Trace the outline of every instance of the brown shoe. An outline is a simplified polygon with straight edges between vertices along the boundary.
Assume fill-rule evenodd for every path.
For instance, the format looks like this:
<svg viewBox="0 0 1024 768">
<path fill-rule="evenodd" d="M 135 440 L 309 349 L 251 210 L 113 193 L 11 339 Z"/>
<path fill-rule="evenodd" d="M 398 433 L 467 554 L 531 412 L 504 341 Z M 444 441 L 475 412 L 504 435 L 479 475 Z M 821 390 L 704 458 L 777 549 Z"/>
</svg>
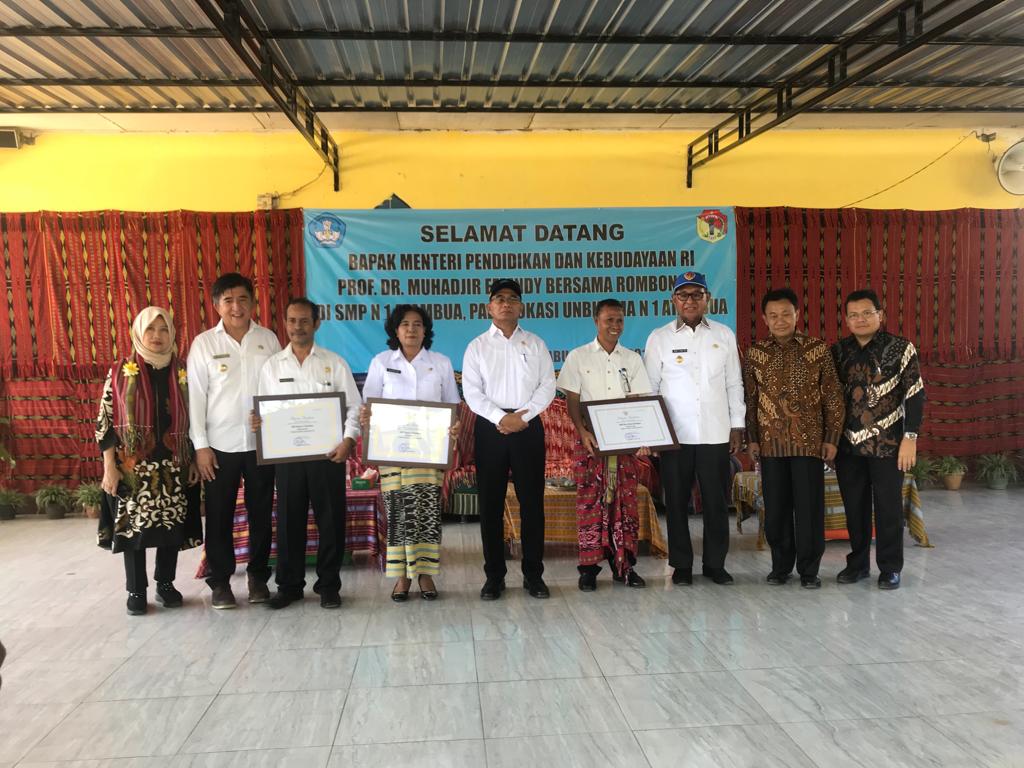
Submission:
<svg viewBox="0 0 1024 768">
<path fill-rule="evenodd" d="M 265 603 L 270 599 L 270 595 L 267 583 L 254 576 L 249 574 L 247 578 L 248 586 L 248 602 L 252 604 Z"/>
<path fill-rule="evenodd" d="M 212 588 L 212 607 L 215 609 L 233 609 L 237 607 L 236 600 L 229 584 L 217 586 Z"/>
</svg>

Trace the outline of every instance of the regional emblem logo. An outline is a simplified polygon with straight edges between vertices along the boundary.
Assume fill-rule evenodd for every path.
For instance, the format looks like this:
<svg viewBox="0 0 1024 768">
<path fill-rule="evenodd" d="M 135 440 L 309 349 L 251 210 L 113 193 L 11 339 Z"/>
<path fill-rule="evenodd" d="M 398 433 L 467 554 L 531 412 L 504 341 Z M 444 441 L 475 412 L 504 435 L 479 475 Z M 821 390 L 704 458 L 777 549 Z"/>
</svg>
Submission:
<svg viewBox="0 0 1024 768">
<path fill-rule="evenodd" d="M 308 231 L 320 246 L 330 248 L 340 246 L 344 239 L 346 231 L 346 226 L 342 220 L 331 214 L 321 214 L 313 219 L 308 226 Z"/>
<path fill-rule="evenodd" d="M 720 241 L 726 236 L 728 227 L 728 220 L 727 215 L 716 209 L 706 209 L 697 215 L 696 226 L 696 230 L 699 237 L 704 240 L 713 243 Z"/>
</svg>

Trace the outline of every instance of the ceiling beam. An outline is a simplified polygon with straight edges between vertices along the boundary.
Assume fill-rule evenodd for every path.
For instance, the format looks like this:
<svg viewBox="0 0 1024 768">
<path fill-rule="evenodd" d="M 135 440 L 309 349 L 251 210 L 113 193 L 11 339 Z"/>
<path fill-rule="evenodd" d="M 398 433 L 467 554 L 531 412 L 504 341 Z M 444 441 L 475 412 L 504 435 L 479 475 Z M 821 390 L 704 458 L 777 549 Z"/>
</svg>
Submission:
<svg viewBox="0 0 1024 768">
<path fill-rule="evenodd" d="M 244 65 L 317 153 L 333 170 L 333 189 L 340 191 L 340 162 L 338 145 L 316 113 L 314 106 L 287 73 L 286 65 L 272 49 L 269 42 L 258 29 L 253 19 L 238 0 L 194 0 L 234 51 Z"/>
<path fill-rule="evenodd" d="M 814 109 L 836 94 L 879 72 L 890 64 L 980 15 L 1002 4 L 1006 0 L 984 0 L 967 4 L 955 0 L 904 0 L 898 6 L 883 14 L 859 31 L 845 38 L 842 43 L 820 55 L 785 82 L 746 105 L 734 105 L 734 117 L 724 120 L 687 145 L 686 187 L 693 187 L 693 171 L 724 153 L 732 150 L 801 113 Z M 895 35 L 899 42 L 894 48 L 865 42 L 880 35 L 887 37 Z M 960 11 L 937 22 L 934 17 L 953 11 L 953 5 Z"/>
<path fill-rule="evenodd" d="M 816 46 L 841 44 L 845 37 L 836 35 L 698 34 L 694 33 L 677 35 L 659 34 L 637 35 L 523 33 L 416 30 L 412 31 L 386 31 L 330 30 L 322 28 L 259 30 L 262 37 L 268 40 L 324 40 L 335 41 L 468 43 L 526 44 L 655 45 L 789 46 L 800 45 Z M 151 27 L 0 26 L 0 37 L 67 37 L 184 38 L 219 39 L 223 35 L 215 28 Z M 934 45 L 954 45 L 1024 47 L 1024 38 L 986 35 L 946 35 L 927 42 Z M 896 45 L 899 41 L 894 34 L 868 36 L 861 43 Z"/>
<path fill-rule="evenodd" d="M 608 81 L 563 79 L 515 79 L 373 78 L 303 77 L 292 80 L 299 87 L 332 87 L 461 88 L 563 88 L 586 89 L 625 88 L 670 88 L 675 90 L 732 89 L 774 89 L 785 86 L 785 81 L 769 80 L 740 80 L 705 78 L 646 79 L 642 80 L 617 79 Z M 260 87 L 260 81 L 254 78 L 237 77 L 229 78 L 144 78 L 52 77 L 10 78 L 0 77 L 0 87 L 172 87 L 195 88 Z M 966 88 L 1024 87 L 1024 78 L 986 77 L 965 79 L 899 78 L 866 79 L 857 83 L 856 87 Z M 810 79 L 789 84 L 801 87 L 814 87 L 814 81 Z"/>
</svg>

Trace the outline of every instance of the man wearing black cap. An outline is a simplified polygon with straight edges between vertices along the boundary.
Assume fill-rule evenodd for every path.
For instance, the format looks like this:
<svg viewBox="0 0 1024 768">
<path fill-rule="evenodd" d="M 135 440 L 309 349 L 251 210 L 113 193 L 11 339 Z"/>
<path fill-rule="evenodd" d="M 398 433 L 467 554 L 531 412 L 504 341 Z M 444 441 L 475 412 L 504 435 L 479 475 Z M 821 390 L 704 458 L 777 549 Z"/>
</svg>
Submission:
<svg viewBox="0 0 1024 768">
<path fill-rule="evenodd" d="M 692 271 L 681 274 L 674 283 L 672 299 L 678 318 L 652 332 L 647 341 L 644 358 L 653 393 L 663 396 L 681 446 L 678 450 L 661 452 L 661 477 L 665 490 L 670 565 L 674 568 L 672 579 L 675 584 L 692 584 L 693 553 L 687 514 L 694 477 L 700 482 L 704 526 L 703 549 L 703 574 L 718 584 L 730 584 L 734 581 L 724 567 L 729 541 L 726 489 L 729 477 L 729 454 L 739 451 L 746 419 L 741 370 L 735 336 L 727 326 L 705 318 L 710 294 L 704 274 Z"/>
<path fill-rule="evenodd" d="M 522 312 L 522 289 L 516 280 L 500 279 L 491 284 L 488 310 L 493 322 L 489 329 L 471 341 L 465 353 L 462 370 L 463 393 L 468 406 L 477 416 L 475 424 L 475 451 L 482 540 L 486 581 L 481 591 L 482 600 L 497 600 L 505 587 L 504 580 L 506 569 L 503 546 L 505 497 L 510 469 L 520 507 L 523 585 L 533 597 L 548 598 L 550 593 L 542 578 L 543 566 L 544 523 L 543 502 L 545 460 L 544 431 L 539 415 L 550 405 L 555 393 L 555 378 L 551 358 L 545 343 L 537 336 L 517 326 Z"/>
</svg>

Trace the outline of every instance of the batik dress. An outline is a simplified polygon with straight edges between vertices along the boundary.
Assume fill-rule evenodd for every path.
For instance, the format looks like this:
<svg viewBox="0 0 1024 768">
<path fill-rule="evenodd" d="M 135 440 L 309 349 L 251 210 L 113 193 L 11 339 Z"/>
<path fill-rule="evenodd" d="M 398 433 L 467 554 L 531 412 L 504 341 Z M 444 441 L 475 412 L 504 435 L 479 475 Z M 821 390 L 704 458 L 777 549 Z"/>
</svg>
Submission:
<svg viewBox="0 0 1024 768">
<path fill-rule="evenodd" d="M 202 544 L 202 525 L 200 515 L 200 483 L 188 487 L 188 468 L 192 452 L 187 436 L 187 385 L 184 367 L 174 358 L 167 367 L 156 369 L 137 355 L 116 364 L 108 374 L 101 399 L 95 435 L 101 451 L 114 446 L 117 465 L 123 476 L 116 496 L 106 495 L 98 531 L 98 545 L 116 552 L 167 546 L 189 549 Z M 136 402 L 148 413 L 136 414 Z"/>
</svg>

